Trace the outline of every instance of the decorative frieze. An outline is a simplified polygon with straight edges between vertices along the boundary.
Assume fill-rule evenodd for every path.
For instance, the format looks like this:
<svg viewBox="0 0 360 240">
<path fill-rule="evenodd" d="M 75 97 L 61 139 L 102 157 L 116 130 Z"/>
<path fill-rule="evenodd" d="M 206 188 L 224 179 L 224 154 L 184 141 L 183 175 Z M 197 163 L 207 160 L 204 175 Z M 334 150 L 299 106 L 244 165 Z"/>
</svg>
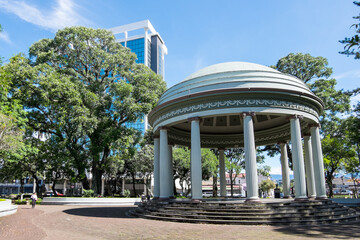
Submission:
<svg viewBox="0 0 360 240">
<path fill-rule="evenodd" d="M 225 101 L 219 101 L 197 104 L 191 106 L 179 108 L 166 113 L 159 116 L 154 122 L 154 126 L 158 125 L 161 122 L 171 118 L 191 113 L 195 112 L 204 111 L 222 108 L 248 107 L 264 107 L 279 108 L 283 108 L 301 111 L 309 113 L 317 117 L 319 117 L 317 112 L 309 107 L 301 104 L 288 101 L 274 100 L 227 100 Z"/>
</svg>

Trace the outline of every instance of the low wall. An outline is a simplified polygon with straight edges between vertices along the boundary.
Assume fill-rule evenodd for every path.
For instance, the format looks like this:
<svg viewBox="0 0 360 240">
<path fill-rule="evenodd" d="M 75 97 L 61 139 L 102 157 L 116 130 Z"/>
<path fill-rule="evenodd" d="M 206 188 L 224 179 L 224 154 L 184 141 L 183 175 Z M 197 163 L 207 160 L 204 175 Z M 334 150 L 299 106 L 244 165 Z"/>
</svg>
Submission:
<svg viewBox="0 0 360 240">
<path fill-rule="evenodd" d="M 331 198 L 329 199 L 337 203 L 347 206 L 356 207 L 360 207 L 360 199 L 346 198 Z"/>
<path fill-rule="evenodd" d="M 5 201 L 0 201 L 0 217 L 13 214 L 17 212 L 17 206 L 11 204 L 11 200 L 6 199 Z"/>
<path fill-rule="evenodd" d="M 137 205 L 141 202 L 141 198 L 84 198 L 78 197 L 80 198 L 66 197 L 44 197 L 42 203 L 41 201 L 41 205 Z"/>
</svg>

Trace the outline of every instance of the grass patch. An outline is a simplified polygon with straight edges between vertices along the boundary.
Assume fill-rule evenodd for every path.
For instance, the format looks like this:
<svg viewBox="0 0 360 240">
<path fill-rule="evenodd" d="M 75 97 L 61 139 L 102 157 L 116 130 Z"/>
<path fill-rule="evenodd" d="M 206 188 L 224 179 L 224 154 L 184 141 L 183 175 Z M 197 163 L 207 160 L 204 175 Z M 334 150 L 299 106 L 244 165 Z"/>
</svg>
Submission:
<svg viewBox="0 0 360 240">
<path fill-rule="evenodd" d="M 15 203 L 17 205 L 26 205 L 28 201 L 29 204 L 31 204 L 32 200 L 31 202 L 31 199 L 24 199 L 22 200 L 18 199 L 20 200 L 15 200 L 14 204 Z M 43 199 L 39 198 L 38 199 L 36 202 L 36 204 L 41 204 L 42 200 Z"/>
<path fill-rule="evenodd" d="M 354 195 L 350 194 L 352 195 L 347 194 L 341 195 L 336 194 L 338 195 L 335 195 L 331 198 L 342 198 L 340 199 L 347 198 L 354 198 Z"/>
</svg>

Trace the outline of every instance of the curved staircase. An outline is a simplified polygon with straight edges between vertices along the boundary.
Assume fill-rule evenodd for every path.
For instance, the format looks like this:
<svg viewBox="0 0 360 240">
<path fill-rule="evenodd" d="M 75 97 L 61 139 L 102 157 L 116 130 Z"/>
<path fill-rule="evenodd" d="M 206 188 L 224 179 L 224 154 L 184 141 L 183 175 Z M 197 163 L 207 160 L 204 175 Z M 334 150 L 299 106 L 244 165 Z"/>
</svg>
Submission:
<svg viewBox="0 0 360 240">
<path fill-rule="evenodd" d="M 152 199 L 150 202 L 140 204 L 137 209 L 133 210 L 130 214 L 148 219 L 194 223 L 225 224 L 260 225 L 314 225 L 338 223 L 352 222 L 360 220 L 360 216 L 355 210 L 336 203 L 330 200 L 297 202 L 295 201 L 283 201 L 263 203 L 244 203 L 244 201 L 206 201 L 202 202 L 180 201 L 161 202 Z"/>
</svg>

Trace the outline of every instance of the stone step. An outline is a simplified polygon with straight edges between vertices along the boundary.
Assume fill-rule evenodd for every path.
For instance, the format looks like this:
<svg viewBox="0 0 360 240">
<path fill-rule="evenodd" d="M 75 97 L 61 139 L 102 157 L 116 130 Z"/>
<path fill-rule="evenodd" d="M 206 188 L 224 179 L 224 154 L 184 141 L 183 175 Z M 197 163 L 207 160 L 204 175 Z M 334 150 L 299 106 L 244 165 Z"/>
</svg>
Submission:
<svg viewBox="0 0 360 240">
<path fill-rule="evenodd" d="M 288 222 L 273 220 L 262 220 L 258 219 L 254 220 L 233 220 L 211 219 L 191 219 L 180 217 L 168 217 L 149 215 L 143 215 L 142 217 L 149 219 L 180 222 L 195 223 L 221 224 L 234 225 L 232 224 L 239 225 L 310 225 L 327 224 L 351 222 L 359 221 L 360 217 L 356 216 L 352 216 L 337 218 L 322 220 L 308 220 L 286 221 Z"/>
<path fill-rule="evenodd" d="M 336 211 L 318 212 L 310 212 L 306 213 L 292 212 L 278 212 L 274 211 L 268 212 L 243 212 L 225 211 L 221 212 L 203 211 L 198 211 L 194 210 L 192 211 L 188 211 L 168 210 L 160 209 L 156 212 L 172 214 L 180 213 L 189 215 L 194 214 L 208 216 L 216 215 L 221 216 L 280 216 L 323 216 L 331 214 L 333 215 L 342 214 L 355 214 L 355 211 L 350 211 L 339 209 L 334 210 Z"/>
<path fill-rule="evenodd" d="M 272 211 L 291 212 L 304 212 L 319 211 L 317 212 L 324 211 L 331 211 L 337 209 L 347 209 L 349 208 L 336 206 L 320 207 L 320 206 L 316 208 L 296 207 L 287 207 L 267 208 L 269 207 L 263 208 L 216 208 L 194 207 L 181 207 L 171 206 L 167 206 L 160 209 L 171 210 L 178 210 L 189 211 L 193 210 L 200 211 L 206 211 L 211 212 L 209 211 L 218 212 L 225 212 L 230 210 L 236 212 L 268 212 Z M 153 208 L 156 209 L 158 208 Z"/>
<path fill-rule="evenodd" d="M 231 216 L 227 215 L 206 215 L 190 214 L 174 213 L 170 213 L 156 212 L 151 214 L 152 215 L 158 216 L 173 217 L 179 217 L 195 219 L 211 219 L 234 220 L 264 220 L 281 221 L 285 222 L 289 221 L 308 220 L 324 220 L 343 217 L 352 216 L 351 214 L 343 213 L 334 214 L 330 215 L 306 216 L 302 215 L 296 215 L 298 216 L 292 215 L 275 216 L 273 215 L 261 215 L 263 216 L 255 215 L 246 215 L 248 216 L 234 215 Z"/>
<path fill-rule="evenodd" d="M 261 224 L 276 225 L 292 225 L 315 224 L 325 224 L 352 221 L 360 219 L 355 210 L 343 206 L 330 201 L 298 202 L 290 202 L 258 204 L 234 203 L 211 203 L 203 202 L 195 203 L 191 202 L 175 203 L 173 202 L 165 203 L 153 202 L 141 205 L 134 211 L 134 214 L 144 218 L 171 221 L 202 223 L 229 224 L 252 224 L 257 225 Z"/>
</svg>

